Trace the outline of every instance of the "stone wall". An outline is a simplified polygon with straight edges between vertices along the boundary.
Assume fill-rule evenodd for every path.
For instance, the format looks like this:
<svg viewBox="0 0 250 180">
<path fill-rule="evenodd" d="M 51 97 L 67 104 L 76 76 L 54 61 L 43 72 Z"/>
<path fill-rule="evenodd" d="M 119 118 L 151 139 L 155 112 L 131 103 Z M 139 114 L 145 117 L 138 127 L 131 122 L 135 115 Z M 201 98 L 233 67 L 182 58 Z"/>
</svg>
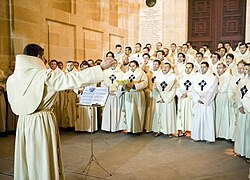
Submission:
<svg viewBox="0 0 250 180">
<path fill-rule="evenodd" d="M 1 25 L 0 32 L 0 69 L 6 69 L 12 57 L 21 53 L 24 47 L 28 43 L 36 43 L 42 46 L 45 50 L 45 55 L 48 60 L 55 59 L 65 62 L 68 60 L 76 60 L 80 62 L 85 59 L 93 59 L 104 58 L 106 52 L 114 49 L 115 44 L 119 43 L 124 46 L 131 45 L 138 41 L 138 32 L 137 28 L 138 20 L 139 4 L 137 0 L 62 0 L 0 0 L 0 21 Z M 13 23 L 10 23 L 11 15 L 10 10 L 12 11 Z"/>
</svg>

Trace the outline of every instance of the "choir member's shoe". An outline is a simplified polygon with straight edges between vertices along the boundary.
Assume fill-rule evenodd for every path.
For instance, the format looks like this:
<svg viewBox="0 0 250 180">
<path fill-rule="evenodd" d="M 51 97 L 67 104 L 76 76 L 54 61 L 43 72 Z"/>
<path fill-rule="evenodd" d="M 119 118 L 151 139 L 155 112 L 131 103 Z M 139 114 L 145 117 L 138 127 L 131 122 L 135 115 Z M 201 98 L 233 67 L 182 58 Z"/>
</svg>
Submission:
<svg viewBox="0 0 250 180">
<path fill-rule="evenodd" d="M 153 136 L 157 137 L 162 135 L 162 133 L 158 132 L 160 133 L 157 133 Z"/>
<path fill-rule="evenodd" d="M 121 131 L 122 134 L 128 134 L 128 131 L 126 130 Z"/>
<path fill-rule="evenodd" d="M 179 132 L 178 137 L 181 137 L 185 136 L 184 133 L 180 133 Z"/>
<path fill-rule="evenodd" d="M 200 140 L 195 140 L 193 139 L 194 142 L 200 142 Z"/>
<path fill-rule="evenodd" d="M 250 163 L 250 159 L 249 158 L 245 161 L 248 163 Z"/>
<path fill-rule="evenodd" d="M 170 134 L 170 135 L 167 136 L 170 138 L 174 137 L 174 136 Z"/>
<path fill-rule="evenodd" d="M 207 141 L 204 142 L 207 144 L 211 144 L 213 142 Z"/>
</svg>

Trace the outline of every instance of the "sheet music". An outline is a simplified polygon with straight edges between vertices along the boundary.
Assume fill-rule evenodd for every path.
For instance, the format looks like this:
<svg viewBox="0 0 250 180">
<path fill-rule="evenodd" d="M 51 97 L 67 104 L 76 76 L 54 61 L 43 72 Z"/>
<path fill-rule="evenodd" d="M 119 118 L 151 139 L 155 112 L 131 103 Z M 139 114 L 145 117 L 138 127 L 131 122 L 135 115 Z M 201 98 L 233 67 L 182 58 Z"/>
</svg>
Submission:
<svg viewBox="0 0 250 180">
<path fill-rule="evenodd" d="M 80 97 L 80 105 L 93 105 L 104 106 L 106 102 L 109 92 L 107 87 L 86 87 L 84 90 L 83 94 Z"/>
</svg>

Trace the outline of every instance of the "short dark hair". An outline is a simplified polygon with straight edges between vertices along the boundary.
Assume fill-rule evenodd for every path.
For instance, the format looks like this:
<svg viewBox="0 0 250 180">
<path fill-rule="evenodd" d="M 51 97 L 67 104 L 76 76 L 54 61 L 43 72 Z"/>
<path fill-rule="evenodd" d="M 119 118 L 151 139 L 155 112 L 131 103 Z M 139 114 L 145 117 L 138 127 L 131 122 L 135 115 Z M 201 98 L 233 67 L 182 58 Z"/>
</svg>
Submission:
<svg viewBox="0 0 250 180">
<path fill-rule="evenodd" d="M 41 56 L 45 55 L 44 54 L 44 49 L 38 45 L 36 44 L 29 44 L 27 45 L 26 45 L 23 51 L 23 54 L 36 57 Z"/>
<path fill-rule="evenodd" d="M 122 47 L 121 44 L 117 44 L 115 47 L 115 48 L 120 47 Z"/>
<path fill-rule="evenodd" d="M 173 66 L 168 62 L 167 62 L 163 64 L 168 65 L 171 67 Z"/>
<path fill-rule="evenodd" d="M 142 56 L 142 57 L 147 56 L 150 58 L 150 55 L 148 53 L 144 53 Z"/>
<path fill-rule="evenodd" d="M 157 53 L 160 52 L 161 52 L 164 57 L 165 53 L 163 50 L 158 50 Z"/>
<path fill-rule="evenodd" d="M 241 42 L 239 46 L 243 46 L 243 45 L 247 48 L 248 48 L 247 44 L 242 42 L 242 44 Z"/>
<path fill-rule="evenodd" d="M 73 61 L 71 60 L 69 60 L 65 62 L 67 63 L 65 64 L 69 63 L 73 63 Z"/>
<path fill-rule="evenodd" d="M 161 61 L 157 59 L 156 59 L 152 62 L 156 62 L 160 65 L 161 65 Z"/>
<path fill-rule="evenodd" d="M 132 62 L 131 60 L 129 64 L 134 63 L 135 63 L 138 68 L 139 66 L 139 65 L 138 61 L 134 60 L 132 60 Z"/>
<path fill-rule="evenodd" d="M 232 57 L 230 58 L 234 59 L 234 55 L 232 54 L 228 54 L 227 53 L 226 58 L 228 57 Z"/>
<path fill-rule="evenodd" d="M 180 54 L 184 57 L 182 58 L 186 58 L 185 54 L 183 53 L 178 53 L 177 58 Z"/>
<path fill-rule="evenodd" d="M 199 52 L 197 52 L 196 55 L 201 55 L 203 59 L 204 56 L 203 53 Z"/>
<path fill-rule="evenodd" d="M 124 48 L 127 49 L 130 51 L 132 51 L 132 48 L 130 46 L 128 46 L 126 47 Z"/>
<path fill-rule="evenodd" d="M 83 65 L 87 65 L 89 68 L 90 66 L 87 61 L 86 62 L 85 60 L 81 62 L 80 67 L 85 66 Z"/>
<path fill-rule="evenodd" d="M 208 68 L 209 67 L 209 63 L 205 61 L 201 62 L 201 64 L 205 64 Z"/>
<path fill-rule="evenodd" d="M 244 65 L 247 63 L 243 60 L 242 60 L 238 62 L 237 66 L 242 63 Z"/>
<path fill-rule="evenodd" d="M 54 59 L 53 58 L 50 62 L 50 63 L 54 62 L 59 63 Z"/>
<path fill-rule="evenodd" d="M 221 57 L 219 53 L 216 52 L 211 55 L 216 55 L 219 60 L 221 59 Z"/>
<path fill-rule="evenodd" d="M 147 49 L 149 53 L 150 50 L 148 46 L 147 48 L 146 46 L 142 49 Z"/>
<path fill-rule="evenodd" d="M 113 52 L 110 51 L 106 53 L 106 57 L 108 57 L 108 54 L 111 54 L 113 59 L 115 57 Z"/>
<path fill-rule="evenodd" d="M 194 68 L 194 64 L 191 62 L 187 62 L 186 65 L 189 64 L 193 67 L 191 68 Z"/>
<path fill-rule="evenodd" d="M 141 43 L 137 43 L 134 45 L 140 45 L 138 46 L 142 47 Z"/>
<path fill-rule="evenodd" d="M 223 46 L 224 47 L 219 48 L 219 50 L 222 49 L 226 50 L 225 51 L 225 53 L 227 53 L 227 49 Z"/>
</svg>

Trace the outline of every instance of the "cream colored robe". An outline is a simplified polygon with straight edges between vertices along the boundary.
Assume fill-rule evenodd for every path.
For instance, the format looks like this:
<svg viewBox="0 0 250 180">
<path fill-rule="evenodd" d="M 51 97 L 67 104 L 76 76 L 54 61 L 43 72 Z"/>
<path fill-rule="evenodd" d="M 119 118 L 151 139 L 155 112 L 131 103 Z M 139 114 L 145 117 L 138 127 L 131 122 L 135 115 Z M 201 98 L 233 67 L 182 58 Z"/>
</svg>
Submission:
<svg viewBox="0 0 250 180">
<path fill-rule="evenodd" d="M 0 90 L 0 132 L 5 132 L 6 130 L 6 117 L 7 119 L 6 112 L 6 102 L 4 94 L 5 89 L 6 90 L 5 84 L 6 76 L 5 78 L 4 73 L 1 69 L 0 71 L 0 87 L 3 87 L 4 89 L 4 90 L 2 93 Z"/>
<path fill-rule="evenodd" d="M 117 131 L 126 129 L 125 122 L 125 116 L 124 109 L 122 105 L 122 98 L 118 92 L 117 94 L 118 86 L 115 80 L 122 80 L 124 75 L 124 74 L 118 67 L 114 70 L 113 71 L 110 67 L 109 69 L 104 71 L 105 77 L 104 76 L 104 81 L 101 86 L 108 87 L 110 92 L 112 90 L 116 92 L 109 94 L 108 98 L 103 110 L 102 120 L 102 124 L 101 129 L 105 131 L 115 132 Z"/>
<path fill-rule="evenodd" d="M 178 98 L 177 117 L 176 125 L 177 129 L 177 130 L 181 130 L 183 132 L 187 131 L 191 131 L 192 122 L 193 112 L 193 100 L 191 94 L 192 87 L 193 85 L 193 81 L 195 74 L 193 71 L 189 74 L 185 73 L 177 79 L 177 87 L 176 94 Z M 187 95 L 186 99 L 185 97 L 184 99 L 182 96 L 185 92 Z"/>
<path fill-rule="evenodd" d="M 245 157 L 250 158 L 250 79 L 249 75 L 246 79 L 245 77 L 243 82 L 242 80 L 239 84 L 237 93 L 239 98 L 238 101 L 238 108 L 242 106 L 244 108 L 245 114 L 243 114 L 238 111 L 237 122 L 235 130 L 235 138 L 234 151 L 242 156 L 247 156 Z M 243 90 L 243 88 L 246 93 L 244 95 L 242 94 Z M 247 93 L 246 91 L 247 88 Z"/>
<path fill-rule="evenodd" d="M 235 120 L 233 102 L 230 100 L 233 99 L 229 97 L 230 93 L 228 93 L 230 82 L 232 78 L 232 77 L 228 71 L 225 72 L 225 73 L 220 76 L 219 75 L 219 79 L 218 92 L 216 98 L 216 119 L 215 117 L 216 123 L 216 138 L 223 138 L 228 140 L 233 138 L 234 129 L 235 125 Z"/>
<path fill-rule="evenodd" d="M 159 101 L 160 99 L 164 99 L 164 103 L 156 103 L 156 107 L 153 118 L 153 122 L 152 129 L 154 132 L 166 134 L 176 134 L 177 130 L 176 129 L 176 106 L 175 102 L 176 84 L 176 75 L 171 71 L 166 74 L 160 73 L 157 77 L 155 82 L 154 87 L 159 94 L 158 99 L 155 101 Z M 165 88 L 162 88 L 161 84 L 165 82 L 167 84 Z"/>
<path fill-rule="evenodd" d="M 99 82 L 103 80 L 103 73 L 99 65 L 81 72 L 71 73 L 65 74 L 61 72 L 52 72 L 51 70 L 47 70 L 41 59 L 35 57 L 23 55 L 17 55 L 16 60 L 16 68 L 14 74 L 10 76 L 7 82 L 7 91 L 10 104 L 13 112 L 19 116 L 16 134 L 15 152 L 14 163 L 14 179 L 23 180 L 36 180 L 40 179 L 45 180 L 53 180 L 64 179 L 64 177 L 58 128 L 55 116 L 52 111 L 52 107 L 55 102 L 57 91 L 76 88 Z"/>
<path fill-rule="evenodd" d="M 125 102 L 126 130 L 133 133 L 138 133 L 143 131 L 145 114 L 146 107 L 144 90 L 148 85 L 148 81 L 146 73 L 139 68 L 137 68 L 133 73 L 130 69 L 127 73 L 126 71 L 124 78 L 128 80 L 130 76 L 134 76 L 136 78 L 132 81 L 135 82 L 135 88 L 125 92 Z"/>
<path fill-rule="evenodd" d="M 209 72 L 205 73 L 207 74 L 202 74 L 199 72 L 195 74 L 194 80 L 194 84 L 191 95 L 194 101 L 194 105 L 193 110 L 194 114 L 192 122 L 191 137 L 192 139 L 197 140 L 204 140 L 212 142 L 216 141 L 215 140 L 215 106 L 214 102 L 215 96 L 217 92 L 218 82 L 217 78 L 212 74 Z M 198 84 L 205 80 L 206 84 L 202 90 L 201 86 Z M 200 100 L 205 104 L 198 103 L 198 100 Z"/>
</svg>

